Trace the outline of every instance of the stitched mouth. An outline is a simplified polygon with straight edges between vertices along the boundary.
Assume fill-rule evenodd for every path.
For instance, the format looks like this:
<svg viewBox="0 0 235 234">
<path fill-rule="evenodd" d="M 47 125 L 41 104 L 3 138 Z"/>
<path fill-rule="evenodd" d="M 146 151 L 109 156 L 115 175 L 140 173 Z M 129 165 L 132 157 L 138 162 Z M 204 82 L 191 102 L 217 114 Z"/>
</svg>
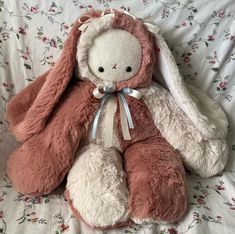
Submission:
<svg viewBox="0 0 235 234">
<path fill-rule="evenodd" d="M 112 68 L 113 69 L 117 69 L 117 64 L 114 64 Z"/>
</svg>

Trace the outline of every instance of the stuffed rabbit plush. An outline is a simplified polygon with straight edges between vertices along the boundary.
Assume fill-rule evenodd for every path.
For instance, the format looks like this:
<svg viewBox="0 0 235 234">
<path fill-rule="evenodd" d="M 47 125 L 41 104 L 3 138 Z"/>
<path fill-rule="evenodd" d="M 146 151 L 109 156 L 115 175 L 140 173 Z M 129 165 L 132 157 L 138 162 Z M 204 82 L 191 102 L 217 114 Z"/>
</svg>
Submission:
<svg viewBox="0 0 235 234">
<path fill-rule="evenodd" d="M 187 198 L 184 166 L 203 177 L 213 176 L 223 170 L 227 159 L 228 151 L 225 139 L 227 132 L 227 119 L 221 108 L 205 94 L 193 87 L 184 84 L 172 55 L 156 25 L 144 22 L 128 14 L 112 10 L 102 12 L 96 11 L 89 12 L 74 23 L 66 41 L 60 58 L 52 69 L 41 76 L 12 99 L 8 105 L 7 116 L 12 131 L 22 144 L 8 159 L 8 175 L 17 191 L 31 195 L 47 194 L 57 187 L 68 173 L 65 195 L 76 217 L 82 219 L 92 227 L 103 228 L 125 225 L 131 220 L 135 222 L 173 222 L 179 220 L 187 209 Z M 168 90 L 153 81 L 163 79 Z"/>
</svg>

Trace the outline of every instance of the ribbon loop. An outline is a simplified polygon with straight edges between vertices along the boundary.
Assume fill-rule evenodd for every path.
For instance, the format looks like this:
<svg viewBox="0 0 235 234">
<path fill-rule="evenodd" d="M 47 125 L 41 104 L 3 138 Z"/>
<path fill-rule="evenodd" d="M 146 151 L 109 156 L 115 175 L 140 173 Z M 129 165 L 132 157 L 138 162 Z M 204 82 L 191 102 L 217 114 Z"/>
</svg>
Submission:
<svg viewBox="0 0 235 234">
<path fill-rule="evenodd" d="M 140 92 L 134 89 L 128 88 L 124 88 L 123 87 L 122 92 L 124 95 L 128 95 L 133 97 L 137 99 L 140 99 L 142 95 Z"/>
<path fill-rule="evenodd" d="M 92 133 L 92 139 L 95 139 L 96 137 L 97 129 L 100 116 L 102 110 L 104 106 L 104 105 L 109 97 L 110 95 L 108 94 L 106 94 L 102 97 L 100 106 L 97 112 L 96 111 L 96 115 L 93 122 Z"/>
<path fill-rule="evenodd" d="M 105 104 L 111 96 L 117 94 L 119 103 L 120 111 L 121 122 L 121 126 L 123 138 L 125 140 L 131 140 L 129 129 L 134 129 L 134 126 L 129 107 L 125 97 L 125 95 L 128 95 L 137 99 L 140 99 L 141 95 L 142 94 L 138 91 L 130 88 L 123 88 L 122 90 L 115 93 L 115 87 L 111 86 L 107 86 L 103 87 L 98 86 L 93 90 L 93 94 L 97 99 L 101 99 L 100 107 L 99 108 L 96 113 L 93 123 L 92 130 L 92 139 L 93 141 L 96 137 L 97 129 L 100 116 Z M 107 128 L 108 131 L 104 131 L 107 136 L 103 136 L 105 141 L 104 143 L 105 147 L 111 147 L 112 145 L 112 139 L 111 137 L 113 132 L 113 120 L 108 122 L 104 124 Z M 109 109 L 108 111 L 107 109 L 107 115 L 112 115 L 111 119 L 112 118 L 114 118 L 114 111 Z M 106 125 L 111 124 L 112 126 L 106 126 Z"/>
<path fill-rule="evenodd" d="M 127 119 L 128 123 L 130 129 L 134 129 L 134 127 L 131 115 L 128 104 L 123 94 L 121 93 L 120 93 L 117 95 L 121 98 L 119 98 L 119 103 L 123 105 Z"/>
</svg>

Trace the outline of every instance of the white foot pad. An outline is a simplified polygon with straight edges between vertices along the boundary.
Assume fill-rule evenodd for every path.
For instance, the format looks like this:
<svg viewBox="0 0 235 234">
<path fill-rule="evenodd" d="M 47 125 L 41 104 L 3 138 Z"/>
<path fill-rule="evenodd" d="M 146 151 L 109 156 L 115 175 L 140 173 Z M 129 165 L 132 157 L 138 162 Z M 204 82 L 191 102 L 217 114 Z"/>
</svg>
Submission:
<svg viewBox="0 0 235 234">
<path fill-rule="evenodd" d="M 128 218 L 128 196 L 129 196 L 127 187 L 125 174 L 122 167 L 122 158 L 118 151 L 112 148 L 108 148 L 106 149 L 101 146 L 94 144 L 89 144 L 82 152 L 78 153 L 77 157 L 68 175 L 67 184 L 67 190 L 68 190 L 74 207 L 88 224 L 95 227 L 101 227 L 112 226 L 118 223 L 125 222 Z"/>
</svg>

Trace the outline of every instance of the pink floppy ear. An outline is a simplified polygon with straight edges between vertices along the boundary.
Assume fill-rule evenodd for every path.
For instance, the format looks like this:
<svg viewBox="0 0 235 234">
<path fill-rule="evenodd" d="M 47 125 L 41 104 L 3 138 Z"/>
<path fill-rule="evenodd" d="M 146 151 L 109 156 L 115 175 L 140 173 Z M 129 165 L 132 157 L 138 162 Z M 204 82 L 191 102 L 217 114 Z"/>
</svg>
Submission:
<svg viewBox="0 0 235 234">
<path fill-rule="evenodd" d="M 21 135 L 21 139 L 26 139 L 35 133 L 43 129 L 46 122 L 55 105 L 58 103 L 60 98 L 67 86 L 72 76 L 73 70 L 75 64 L 76 56 L 76 52 L 77 42 L 81 32 L 77 29 L 81 25 L 81 21 L 77 20 L 72 27 L 66 40 L 61 55 L 59 59 L 51 70 L 47 75 L 46 80 L 32 105 L 25 116 L 23 121 L 19 124 L 15 130 L 17 136 L 17 131 Z"/>
<path fill-rule="evenodd" d="M 11 99 L 7 105 L 6 112 L 5 116 L 9 124 L 10 131 L 14 133 L 17 140 L 22 140 L 20 133 L 17 132 L 17 128 L 19 124 L 23 121 L 28 111 L 34 102 L 37 96 L 46 80 L 47 75 L 49 74 L 50 70 L 48 70 L 48 71 L 41 75 L 34 81 L 29 85 L 22 90 Z"/>
</svg>

